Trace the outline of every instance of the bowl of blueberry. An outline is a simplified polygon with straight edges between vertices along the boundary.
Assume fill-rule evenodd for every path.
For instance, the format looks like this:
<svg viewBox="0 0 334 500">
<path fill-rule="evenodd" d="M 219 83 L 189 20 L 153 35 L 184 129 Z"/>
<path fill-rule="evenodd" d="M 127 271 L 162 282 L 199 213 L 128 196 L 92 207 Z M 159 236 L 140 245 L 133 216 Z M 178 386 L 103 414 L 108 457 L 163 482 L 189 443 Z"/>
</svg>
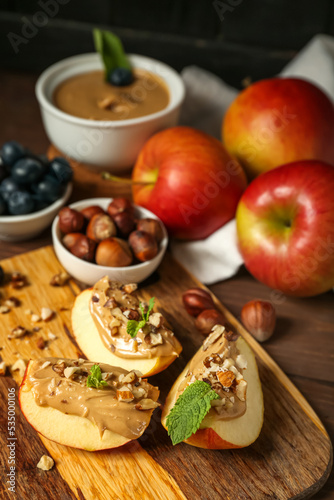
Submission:
<svg viewBox="0 0 334 500">
<path fill-rule="evenodd" d="M 21 241 L 33 238 L 49 226 L 60 209 L 69 199 L 72 189 L 72 183 L 73 171 L 65 158 L 60 157 L 49 160 L 45 157 L 33 154 L 15 140 L 4 143 L 0 151 L 0 240 L 11 241 Z"/>
</svg>

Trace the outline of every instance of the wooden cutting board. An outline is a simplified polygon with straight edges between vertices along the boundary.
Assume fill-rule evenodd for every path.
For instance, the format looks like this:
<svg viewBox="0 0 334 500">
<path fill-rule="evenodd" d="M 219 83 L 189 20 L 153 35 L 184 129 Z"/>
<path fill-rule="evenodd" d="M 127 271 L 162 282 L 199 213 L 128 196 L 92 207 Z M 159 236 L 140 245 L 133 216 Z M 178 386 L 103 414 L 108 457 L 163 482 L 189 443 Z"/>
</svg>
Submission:
<svg viewBox="0 0 334 500">
<path fill-rule="evenodd" d="M 182 443 L 174 448 L 160 422 L 160 411 L 155 412 L 149 428 L 141 438 L 118 449 L 99 452 L 88 452 L 59 445 L 41 436 L 26 423 L 16 400 L 16 495 L 7 491 L 8 457 L 7 404 L 8 388 L 17 386 L 21 379 L 16 371 L 13 377 L 0 377 L 1 403 L 1 451 L 2 461 L 0 495 L 1 499 L 58 500 L 78 499 L 83 500 L 136 499 L 140 500 L 221 499 L 276 499 L 307 498 L 320 489 L 328 477 L 332 464 L 332 445 L 320 420 L 296 388 L 261 346 L 253 339 L 230 313 L 216 300 L 217 307 L 223 311 L 229 321 L 246 339 L 256 353 L 263 387 L 265 407 L 264 425 L 259 439 L 247 449 L 216 451 L 198 449 Z M 70 327 L 70 310 L 75 296 L 81 289 L 73 282 L 58 288 L 49 286 L 50 278 L 62 269 L 50 246 L 0 262 L 6 272 L 19 271 L 27 276 L 29 285 L 17 291 L 6 285 L 2 291 L 3 298 L 14 295 L 22 301 L 20 306 L 1 316 L 1 357 L 10 366 L 20 357 L 26 359 L 44 356 L 77 357 L 80 353 L 71 336 Z M 195 331 L 193 318 L 187 315 L 182 305 L 181 294 L 189 288 L 201 285 L 167 254 L 159 270 L 141 288 L 142 299 L 155 295 L 157 306 L 172 325 L 184 349 L 182 355 L 164 372 L 151 378 L 150 382 L 160 387 L 162 403 L 174 380 L 201 344 L 201 336 Z M 22 339 L 8 340 L 7 335 L 15 326 L 20 325 L 32 330 L 30 319 L 25 313 L 28 308 L 39 314 L 41 307 L 49 307 L 55 311 L 55 317 L 49 322 L 40 324 L 40 331 L 32 333 Z M 35 468 L 42 454 L 52 455 L 56 466 L 48 472 Z M 47 340 L 47 349 L 41 350 L 37 346 L 40 336 Z M 54 340 L 48 340 L 49 331 L 58 337 Z"/>
</svg>

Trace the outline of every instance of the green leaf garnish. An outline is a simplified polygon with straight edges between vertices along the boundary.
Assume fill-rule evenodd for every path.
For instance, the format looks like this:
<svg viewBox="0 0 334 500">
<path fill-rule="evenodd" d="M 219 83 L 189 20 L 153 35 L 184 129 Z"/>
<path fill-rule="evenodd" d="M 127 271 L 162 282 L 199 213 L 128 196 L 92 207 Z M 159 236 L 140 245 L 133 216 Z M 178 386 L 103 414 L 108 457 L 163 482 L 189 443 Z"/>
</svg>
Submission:
<svg viewBox="0 0 334 500">
<path fill-rule="evenodd" d="M 102 379 L 102 374 L 100 366 L 98 364 L 94 364 L 96 365 L 93 365 L 90 371 L 90 375 L 88 375 L 87 382 L 87 387 L 99 388 L 102 386 L 108 386 L 108 383 Z"/>
<path fill-rule="evenodd" d="M 94 43 L 96 51 L 99 52 L 103 61 L 105 69 L 105 79 L 107 79 L 111 71 L 118 67 L 126 68 L 131 70 L 131 65 L 124 51 L 122 43 L 119 37 L 111 32 L 97 29 L 93 29 L 93 35 Z"/>
<path fill-rule="evenodd" d="M 133 320 L 129 320 L 127 324 L 127 332 L 131 337 L 132 338 L 136 337 L 137 334 L 140 329 L 144 327 L 147 322 L 149 318 L 149 316 L 154 306 L 155 299 L 156 298 L 152 297 L 149 302 L 149 306 L 147 312 L 145 312 L 144 307 L 142 303 L 139 304 L 139 308 L 142 316 L 142 319 L 139 321 Z"/>
<path fill-rule="evenodd" d="M 171 438 L 173 445 L 175 445 L 185 440 L 198 430 L 202 421 L 211 408 L 211 401 L 219 398 L 219 395 L 213 390 L 209 384 L 201 380 L 197 380 L 188 386 L 178 398 L 174 406 L 171 410 L 167 417 L 166 422 L 168 430 L 168 434 Z"/>
</svg>

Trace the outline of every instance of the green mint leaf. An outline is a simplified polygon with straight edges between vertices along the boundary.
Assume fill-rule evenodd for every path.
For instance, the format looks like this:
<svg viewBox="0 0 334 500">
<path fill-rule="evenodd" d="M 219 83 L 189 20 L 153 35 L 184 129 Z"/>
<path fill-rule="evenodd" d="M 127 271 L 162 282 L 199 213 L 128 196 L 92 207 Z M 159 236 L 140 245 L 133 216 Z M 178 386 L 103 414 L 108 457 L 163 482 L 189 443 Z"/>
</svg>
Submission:
<svg viewBox="0 0 334 500">
<path fill-rule="evenodd" d="M 111 71 L 118 67 L 126 68 L 131 69 L 130 63 L 124 51 L 121 41 L 118 36 L 117 36 L 111 32 L 97 29 L 93 29 L 93 35 L 94 43 L 96 51 L 100 53 L 105 69 L 105 78 L 107 79 Z"/>
<path fill-rule="evenodd" d="M 149 316 L 154 306 L 155 297 L 152 297 L 149 302 L 149 304 L 148 311 L 145 313 L 144 307 L 142 303 L 139 304 L 139 308 L 141 312 L 142 318 L 142 320 L 138 322 L 139 321 L 133 320 L 129 320 L 127 324 L 127 332 L 131 337 L 132 338 L 136 337 L 137 334 L 140 329 L 144 327 L 147 322 L 149 318 Z"/>
<path fill-rule="evenodd" d="M 102 374 L 100 366 L 98 364 L 94 364 L 96 365 L 93 365 L 88 376 L 87 381 L 87 387 L 99 388 L 103 386 L 108 386 L 107 382 L 102 379 Z"/>
<path fill-rule="evenodd" d="M 197 380 L 188 386 L 178 398 L 174 406 L 171 410 L 167 417 L 166 422 L 168 430 L 168 434 L 171 438 L 173 445 L 175 445 L 183 441 L 188 438 L 198 430 L 202 421 L 211 408 L 211 400 L 218 399 L 219 395 L 213 390 L 212 390 L 210 385 L 203 381 Z"/>
</svg>

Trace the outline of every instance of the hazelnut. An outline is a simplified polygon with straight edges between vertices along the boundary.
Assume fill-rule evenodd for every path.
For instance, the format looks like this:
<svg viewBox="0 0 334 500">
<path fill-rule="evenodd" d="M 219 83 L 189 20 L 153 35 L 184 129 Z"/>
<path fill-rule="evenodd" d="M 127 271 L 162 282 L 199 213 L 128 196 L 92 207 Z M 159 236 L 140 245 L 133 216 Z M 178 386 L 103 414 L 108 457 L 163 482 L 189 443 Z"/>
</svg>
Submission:
<svg viewBox="0 0 334 500">
<path fill-rule="evenodd" d="M 126 211 L 132 214 L 134 214 L 134 207 L 130 200 L 127 199 L 122 197 L 118 197 L 120 198 L 114 198 L 110 203 L 107 209 L 108 214 L 112 217 L 118 213 Z"/>
<path fill-rule="evenodd" d="M 104 213 L 100 213 L 93 216 L 90 221 L 87 227 L 86 234 L 89 238 L 98 243 L 104 239 L 109 238 L 116 235 L 116 227 L 113 221 L 109 215 Z"/>
<path fill-rule="evenodd" d="M 105 213 L 103 209 L 100 206 L 96 205 L 91 205 L 81 210 L 81 212 L 85 219 L 89 221 L 93 216 L 97 214 L 101 214 Z"/>
<path fill-rule="evenodd" d="M 124 212 L 120 212 L 116 214 L 113 216 L 113 220 L 117 227 L 118 231 L 122 237 L 128 237 L 131 232 L 135 229 L 135 219 L 133 214 L 129 212 L 125 211 Z"/>
<path fill-rule="evenodd" d="M 244 305 L 241 312 L 241 318 L 244 325 L 247 329 L 258 341 L 262 342 L 268 339 L 272 336 L 275 327 L 276 319 L 276 313 L 274 307 L 270 302 L 261 300 L 252 300 Z"/>
<path fill-rule="evenodd" d="M 70 250 L 77 241 L 79 239 L 83 236 L 82 233 L 76 232 L 78 233 L 69 233 L 64 236 L 62 240 L 63 245 L 69 250 Z"/>
<path fill-rule="evenodd" d="M 66 234 L 76 232 L 80 232 L 83 227 L 84 223 L 84 217 L 82 213 L 68 207 L 63 207 L 58 214 L 59 218 L 59 227 L 62 232 Z"/>
<path fill-rule="evenodd" d="M 126 241 L 116 238 L 111 237 L 106 239 L 99 243 L 96 252 L 96 262 L 98 265 L 114 267 L 123 267 L 128 266 L 132 263 L 133 257 L 130 249 Z"/>
<path fill-rule="evenodd" d="M 184 293 L 182 297 L 185 308 L 188 313 L 192 316 L 196 317 L 203 311 L 207 309 L 214 309 L 215 307 L 211 295 L 206 291 L 200 288 L 193 288 Z"/>
<path fill-rule="evenodd" d="M 156 256 L 158 252 L 158 247 L 157 242 L 153 236 L 149 233 L 142 231 L 136 230 L 131 233 L 129 237 L 129 244 L 135 256 L 138 260 L 142 262 L 150 260 Z"/>
<path fill-rule="evenodd" d="M 220 312 L 215 309 L 206 309 L 199 314 L 196 319 L 195 324 L 196 328 L 204 335 L 207 335 L 211 332 L 213 327 L 218 324 L 224 326 L 226 322 L 225 317 Z"/>
<path fill-rule="evenodd" d="M 159 221 L 155 219 L 149 218 L 143 218 L 145 219 L 140 219 L 137 224 L 137 230 L 144 231 L 153 235 L 157 242 L 160 243 L 164 236 L 163 230 L 161 225 Z"/>
<path fill-rule="evenodd" d="M 95 251 L 96 243 L 85 235 L 81 234 L 74 244 L 69 249 L 72 254 L 81 259 L 90 262 L 94 262 L 94 255 Z"/>
</svg>

